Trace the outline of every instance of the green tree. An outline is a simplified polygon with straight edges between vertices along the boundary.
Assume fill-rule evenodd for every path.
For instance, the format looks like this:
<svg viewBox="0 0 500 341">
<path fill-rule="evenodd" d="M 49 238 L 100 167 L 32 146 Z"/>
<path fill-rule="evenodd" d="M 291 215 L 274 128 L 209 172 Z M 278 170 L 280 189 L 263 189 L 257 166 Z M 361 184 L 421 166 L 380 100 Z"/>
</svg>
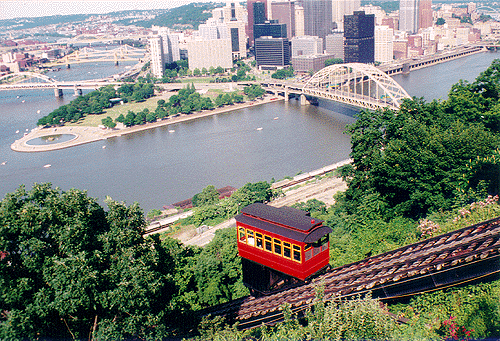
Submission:
<svg viewBox="0 0 500 341">
<path fill-rule="evenodd" d="M 438 18 L 436 21 L 436 25 L 441 26 L 445 24 L 446 22 L 444 18 Z"/>
<path fill-rule="evenodd" d="M 325 67 L 336 64 L 341 64 L 343 63 L 343 59 L 339 58 L 330 58 L 332 59 L 327 59 L 325 62 Z"/>
<path fill-rule="evenodd" d="M 214 185 L 210 185 L 203 189 L 201 193 L 196 194 L 192 199 L 192 203 L 194 207 L 198 207 L 206 205 L 211 205 L 216 203 L 219 202 L 219 194 L 217 190 Z"/>
<path fill-rule="evenodd" d="M 22 186 L 13 193 L 8 194 L 0 203 L 0 248 L 6 256 L 0 261 L 0 307 L 7 313 L 0 318 L 0 339 L 71 339 L 94 338 L 113 339 L 136 338 L 160 338 L 166 336 L 167 315 L 171 313 L 164 309 L 177 290 L 172 280 L 173 262 L 169 254 L 164 251 L 158 241 L 142 237 L 145 224 L 142 211 L 136 204 L 129 207 L 107 199 L 109 211 L 105 211 L 94 198 L 89 198 L 85 192 L 73 189 L 65 192 L 52 188 L 50 184 L 35 184 L 29 192 Z"/>
<path fill-rule="evenodd" d="M 105 127 L 112 128 L 116 127 L 116 123 L 114 122 L 110 116 L 108 116 L 100 121 L 102 122 L 102 123 Z"/>
</svg>

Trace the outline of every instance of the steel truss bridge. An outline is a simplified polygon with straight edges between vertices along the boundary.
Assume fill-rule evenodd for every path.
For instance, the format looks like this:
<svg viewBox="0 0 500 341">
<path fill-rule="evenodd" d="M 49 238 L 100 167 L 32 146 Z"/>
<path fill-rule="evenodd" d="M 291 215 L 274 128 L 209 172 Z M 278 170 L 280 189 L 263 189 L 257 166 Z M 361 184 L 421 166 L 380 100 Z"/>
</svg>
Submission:
<svg viewBox="0 0 500 341">
<path fill-rule="evenodd" d="M 320 98 L 334 101 L 351 106 L 372 110 L 387 108 L 397 110 L 404 99 L 409 99 L 411 98 L 403 88 L 389 76 L 379 69 L 370 65 L 359 63 L 351 63 L 347 64 L 338 64 L 329 66 L 322 69 L 312 76 L 306 83 L 270 82 L 261 82 L 261 85 L 269 91 L 273 92 L 277 95 L 284 95 L 286 101 L 290 95 L 300 95 L 302 105 L 307 103 L 307 99 L 314 98 Z"/>
<path fill-rule="evenodd" d="M 75 62 L 81 63 L 82 62 L 94 62 L 113 61 L 116 63 L 120 61 L 125 61 L 138 60 L 144 58 L 147 50 L 134 47 L 127 45 L 123 45 L 114 49 L 106 50 L 98 49 L 90 47 L 85 47 L 70 54 L 58 60 L 60 62 L 68 63 Z"/>
<path fill-rule="evenodd" d="M 17 73 L 9 74 L 0 77 L 0 91 L 3 90 L 15 90 L 38 89 L 54 89 L 55 97 L 61 97 L 63 94 L 63 89 L 72 89 L 76 95 L 81 95 L 83 89 L 92 89 L 94 90 L 107 85 L 118 85 L 123 83 L 112 80 L 108 78 L 90 80 L 74 81 L 57 81 L 45 75 L 32 72 L 21 72 Z M 1 83 L 7 79 L 8 83 Z"/>
</svg>

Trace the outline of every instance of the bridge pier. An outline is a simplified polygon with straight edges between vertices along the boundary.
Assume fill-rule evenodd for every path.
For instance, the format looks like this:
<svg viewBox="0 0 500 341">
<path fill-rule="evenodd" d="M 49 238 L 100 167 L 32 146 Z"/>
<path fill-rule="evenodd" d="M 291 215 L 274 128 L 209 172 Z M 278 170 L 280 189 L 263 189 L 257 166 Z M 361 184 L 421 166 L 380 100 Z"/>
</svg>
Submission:
<svg viewBox="0 0 500 341">
<path fill-rule="evenodd" d="M 82 89 L 76 87 L 75 86 L 74 91 L 75 96 L 81 96 L 83 92 L 82 93 Z"/>
<path fill-rule="evenodd" d="M 300 97 L 300 104 L 303 105 L 309 105 L 310 103 L 307 99 L 305 95 L 303 94 L 301 94 Z"/>
<path fill-rule="evenodd" d="M 284 97 L 285 95 L 285 102 L 288 102 L 289 100 L 289 95 L 288 88 L 289 87 L 285 88 Z"/>
<path fill-rule="evenodd" d="M 57 98 L 62 97 L 63 97 L 63 90 L 59 88 L 54 88 L 55 97 Z"/>
</svg>

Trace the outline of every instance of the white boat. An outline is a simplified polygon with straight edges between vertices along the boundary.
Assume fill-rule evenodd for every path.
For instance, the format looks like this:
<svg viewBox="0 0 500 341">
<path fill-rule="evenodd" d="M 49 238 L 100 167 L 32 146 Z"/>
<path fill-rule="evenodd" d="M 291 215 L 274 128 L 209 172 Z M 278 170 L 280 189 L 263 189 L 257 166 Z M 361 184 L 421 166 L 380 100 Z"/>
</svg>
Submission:
<svg viewBox="0 0 500 341">
<path fill-rule="evenodd" d="M 7 162 L 5 161 L 0 164 L 1 165 L 6 165 Z"/>
<path fill-rule="evenodd" d="M 262 129 L 264 128 L 260 127 L 255 130 L 259 131 L 264 130 Z"/>
<path fill-rule="evenodd" d="M 37 114 L 40 114 L 41 111 L 39 110 L 37 110 Z"/>
<path fill-rule="evenodd" d="M 47 164 L 42 167 L 46 168 L 50 168 L 51 166 L 51 164 Z"/>
<path fill-rule="evenodd" d="M 20 133 L 19 132 L 19 130 L 16 130 L 16 134 Z"/>
<path fill-rule="evenodd" d="M 278 117 L 274 117 L 274 120 L 278 120 L 280 118 Z"/>
<path fill-rule="evenodd" d="M 169 130 L 169 133 L 171 133 L 175 132 L 175 130 Z"/>
<path fill-rule="evenodd" d="M 106 147 L 107 146 L 102 146 L 102 149 L 105 149 Z"/>
</svg>

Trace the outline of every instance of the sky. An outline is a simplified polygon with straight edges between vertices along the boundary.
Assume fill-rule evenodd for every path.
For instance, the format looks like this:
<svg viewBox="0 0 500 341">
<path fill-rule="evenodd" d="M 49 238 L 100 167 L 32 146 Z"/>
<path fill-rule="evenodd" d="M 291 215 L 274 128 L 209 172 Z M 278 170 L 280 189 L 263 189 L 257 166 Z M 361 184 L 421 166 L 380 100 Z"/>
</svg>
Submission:
<svg viewBox="0 0 500 341">
<path fill-rule="evenodd" d="M 0 0 L 0 19 L 10 19 L 20 17 L 37 17 L 54 15 L 81 14 L 99 14 L 123 10 L 144 9 L 142 10 L 156 9 L 173 8 L 193 2 L 203 2 L 207 0 L 111 0 Z"/>
</svg>

